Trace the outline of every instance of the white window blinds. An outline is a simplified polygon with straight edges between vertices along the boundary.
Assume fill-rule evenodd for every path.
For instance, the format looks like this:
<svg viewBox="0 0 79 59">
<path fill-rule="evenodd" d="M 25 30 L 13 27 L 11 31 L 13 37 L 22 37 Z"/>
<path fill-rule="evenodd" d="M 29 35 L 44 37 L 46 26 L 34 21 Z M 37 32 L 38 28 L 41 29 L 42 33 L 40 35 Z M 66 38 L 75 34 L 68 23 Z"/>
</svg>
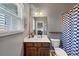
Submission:
<svg viewBox="0 0 79 59">
<path fill-rule="evenodd" d="M 11 34 L 15 34 L 23 31 L 24 30 L 23 25 L 22 21 L 23 23 L 23 21 L 19 15 L 20 13 L 21 15 L 21 10 L 18 15 L 18 9 L 22 10 L 21 9 L 21 8 L 17 6 L 19 5 L 20 7 L 19 3 L 18 5 L 14 4 L 9 4 L 5 3 L 7 4 L 0 4 L 0 36 L 10 35 Z"/>
<path fill-rule="evenodd" d="M 0 4 L 1 7 L 17 15 L 18 15 L 18 10 L 17 6 L 11 3 L 7 4 L 9 3 L 2 3 L 4 4 Z"/>
<path fill-rule="evenodd" d="M 6 29 L 6 22 L 5 15 L 1 13 L 0 14 L 0 31 L 5 31 Z"/>
</svg>

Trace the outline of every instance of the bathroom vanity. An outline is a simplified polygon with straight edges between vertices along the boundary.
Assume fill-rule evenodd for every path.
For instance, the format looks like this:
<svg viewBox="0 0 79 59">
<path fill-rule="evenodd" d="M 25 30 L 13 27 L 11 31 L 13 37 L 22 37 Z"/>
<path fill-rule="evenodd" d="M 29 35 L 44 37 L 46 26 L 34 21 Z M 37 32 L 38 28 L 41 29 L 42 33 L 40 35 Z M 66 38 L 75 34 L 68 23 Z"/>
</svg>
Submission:
<svg viewBox="0 0 79 59">
<path fill-rule="evenodd" d="M 46 35 L 42 35 L 42 39 L 41 36 L 39 39 L 36 34 L 33 38 L 27 38 L 27 36 L 24 40 L 24 56 L 49 56 L 50 54 L 50 41 L 47 37 Z"/>
</svg>

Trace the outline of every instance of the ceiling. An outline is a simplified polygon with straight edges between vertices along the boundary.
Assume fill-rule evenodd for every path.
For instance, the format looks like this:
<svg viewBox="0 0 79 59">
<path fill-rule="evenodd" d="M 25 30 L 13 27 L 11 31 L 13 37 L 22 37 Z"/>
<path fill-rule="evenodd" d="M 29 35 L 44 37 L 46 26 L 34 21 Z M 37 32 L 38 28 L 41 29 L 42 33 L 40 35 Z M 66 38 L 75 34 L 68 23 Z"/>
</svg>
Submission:
<svg viewBox="0 0 79 59">
<path fill-rule="evenodd" d="M 50 15 L 55 16 L 60 15 L 64 13 L 65 12 L 66 12 L 70 9 L 75 5 L 77 4 L 74 3 L 33 3 L 31 4 L 32 8 L 33 11 L 37 9 L 38 8 L 42 11 L 47 15 L 49 15 L 52 16 Z"/>
</svg>

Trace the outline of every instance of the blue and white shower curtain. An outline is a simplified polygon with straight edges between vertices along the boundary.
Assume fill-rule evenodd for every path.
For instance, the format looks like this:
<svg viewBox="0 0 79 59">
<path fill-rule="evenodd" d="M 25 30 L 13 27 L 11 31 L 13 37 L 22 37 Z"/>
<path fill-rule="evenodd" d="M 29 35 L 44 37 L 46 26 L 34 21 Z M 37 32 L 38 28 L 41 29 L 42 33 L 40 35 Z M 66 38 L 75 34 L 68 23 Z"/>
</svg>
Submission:
<svg viewBox="0 0 79 59">
<path fill-rule="evenodd" d="M 66 51 L 68 55 L 77 56 L 79 56 L 79 4 L 78 4 L 72 8 L 69 12 L 63 15 L 63 28 L 61 29 L 63 29 L 61 41 L 62 43 L 62 48 Z"/>
</svg>

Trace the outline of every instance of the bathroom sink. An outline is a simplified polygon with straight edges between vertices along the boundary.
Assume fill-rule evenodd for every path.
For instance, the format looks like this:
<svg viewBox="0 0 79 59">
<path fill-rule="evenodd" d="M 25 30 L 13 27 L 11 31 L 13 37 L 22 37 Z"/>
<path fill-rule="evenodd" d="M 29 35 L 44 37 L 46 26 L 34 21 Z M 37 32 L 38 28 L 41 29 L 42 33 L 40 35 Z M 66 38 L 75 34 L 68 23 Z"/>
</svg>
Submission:
<svg viewBox="0 0 79 59">
<path fill-rule="evenodd" d="M 37 36 L 36 34 L 33 38 L 29 38 L 25 37 L 24 40 L 24 42 L 50 42 L 50 41 L 47 36 L 48 35 L 42 35 L 42 38 Z"/>
</svg>

